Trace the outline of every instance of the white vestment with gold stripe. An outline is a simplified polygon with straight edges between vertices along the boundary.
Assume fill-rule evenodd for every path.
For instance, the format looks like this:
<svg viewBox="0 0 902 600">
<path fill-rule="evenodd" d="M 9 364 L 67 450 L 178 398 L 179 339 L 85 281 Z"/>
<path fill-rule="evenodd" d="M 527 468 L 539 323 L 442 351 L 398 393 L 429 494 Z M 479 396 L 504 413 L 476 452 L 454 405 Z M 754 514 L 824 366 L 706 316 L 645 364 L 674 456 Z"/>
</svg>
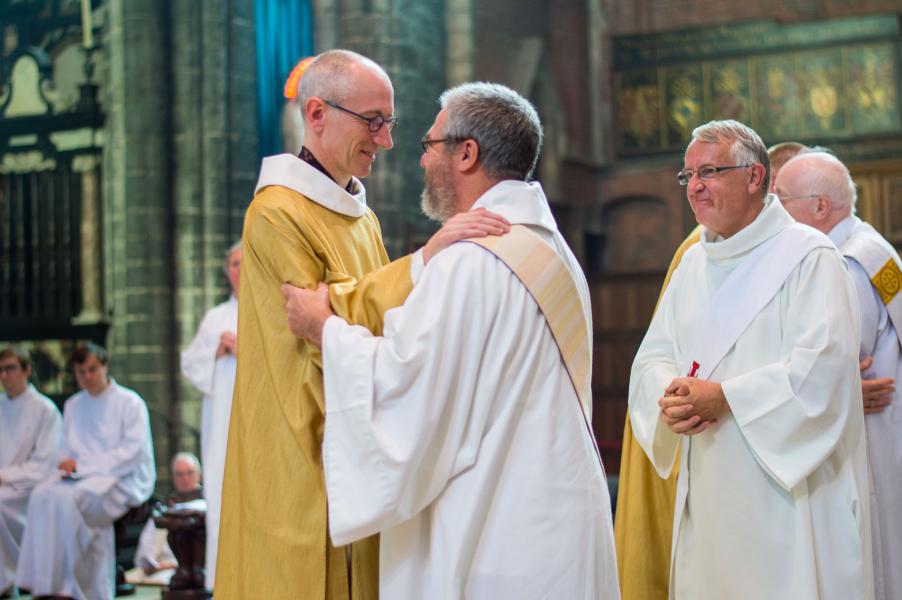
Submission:
<svg viewBox="0 0 902 600">
<path fill-rule="evenodd" d="M 875 594 L 876 600 L 893 600 L 902 597 L 902 405 L 902 398 L 898 391 L 902 381 L 902 360 L 898 327 L 902 322 L 902 299 L 899 254 L 871 226 L 854 216 L 850 216 L 830 230 L 829 236 L 846 258 L 858 294 L 861 323 L 860 357 L 873 356 L 873 364 L 862 376 L 868 379 L 890 377 L 896 380 L 897 391 L 893 394 L 893 402 L 880 412 L 865 415 L 872 485 L 871 497 L 872 538 L 874 552 Z"/>
<path fill-rule="evenodd" d="M 380 587 L 382 598 L 569 599 L 618 599 L 610 502 L 604 474 L 574 386 L 551 331 L 534 298 L 508 266 L 476 244 L 462 242 L 440 253 L 423 269 L 405 305 L 386 313 L 383 338 L 333 317 L 327 321 L 323 337 L 326 416 L 323 456 L 328 496 L 330 533 L 335 544 L 344 544 L 381 530 Z M 582 322 L 590 330 L 588 286 L 577 262 L 560 235 L 540 186 L 507 180 L 493 187 L 475 203 L 528 228 L 552 248 L 574 280 Z"/>
</svg>

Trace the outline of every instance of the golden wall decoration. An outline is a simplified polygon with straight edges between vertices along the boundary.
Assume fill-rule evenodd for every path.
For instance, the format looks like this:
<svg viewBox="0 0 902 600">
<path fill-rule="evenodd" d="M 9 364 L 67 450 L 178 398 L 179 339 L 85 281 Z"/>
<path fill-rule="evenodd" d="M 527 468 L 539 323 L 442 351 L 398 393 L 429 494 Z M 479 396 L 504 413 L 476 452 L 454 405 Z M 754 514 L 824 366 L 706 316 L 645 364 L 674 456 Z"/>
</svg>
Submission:
<svg viewBox="0 0 902 600">
<path fill-rule="evenodd" d="M 890 44 L 874 44 L 849 49 L 847 53 L 848 79 L 846 102 L 849 108 L 851 130 L 859 132 L 873 132 L 884 131 L 898 125 L 897 86 L 891 84 L 898 81 L 894 49 Z"/>
<path fill-rule="evenodd" d="M 741 121 L 748 121 L 751 114 L 751 103 L 748 61 L 744 59 L 714 63 L 710 66 L 711 88 L 711 101 L 709 105 L 712 111 L 707 118 L 729 118 Z"/>
<path fill-rule="evenodd" d="M 662 144 L 659 117 L 661 106 L 659 95 L 657 74 L 655 69 L 632 74 L 623 81 L 618 81 L 617 85 L 623 92 L 617 96 L 618 105 L 616 112 L 618 118 L 617 127 L 624 142 L 631 147 L 646 150 L 659 148 Z"/>
<path fill-rule="evenodd" d="M 750 44 L 726 43 L 735 56 L 722 56 L 715 44 L 705 42 L 706 30 L 644 36 L 628 36 L 615 42 L 615 97 L 617 153 L 624 157 L 683 149 L 694 128 L 711 119 L 733 118 L 746 123 L 758 131 L 767 144 L 792 139 L 802 141 L 842 140 L 863 134 L 882 133 L 902 134 L 899 100 L 902 35 L 897 14 L 855 21 L 859 29 L 842 28 L 841 20 L 784 27 L 776 24 L 735 25 L 736 33 L 768 31 L 770 36 L 757 53 Z M 696 35 L 700 39 L 697 46 L 666 48 L 663 40 L 684 41 Z M 653 39 L 654 52 L 641 51 L 643 38 Z M 730 27 L 724 26 L 714 33 L 722 40 L 728 40 Z M 668 57 L 666 64 L 655 64 L 651 57 Z M 697 60 L 702 48 L 707 60 Z M 882 39 L 862 39 L 871 34 Z"/>
<path fill-rule="evenodd" d="M 683 146 L 690 137 L 692 130 L 702 121 L 704 116 L 702 95 L 703 89 L 703 81 L 702 70 L 700 66 L 681 67 L 667 70 L 666 87 L 667 91 L 666 100 L 668 118 L 665 142 L 668 146 Z"/>
<path fill-rule="evenodd" d="M 799 85 L 796 75 L 796 64 L 791 55 L 771 56 L 753 60 L 755 111 L 756 130 L 765 139 L 797 139 L 800 133 Z"/>
</svg>

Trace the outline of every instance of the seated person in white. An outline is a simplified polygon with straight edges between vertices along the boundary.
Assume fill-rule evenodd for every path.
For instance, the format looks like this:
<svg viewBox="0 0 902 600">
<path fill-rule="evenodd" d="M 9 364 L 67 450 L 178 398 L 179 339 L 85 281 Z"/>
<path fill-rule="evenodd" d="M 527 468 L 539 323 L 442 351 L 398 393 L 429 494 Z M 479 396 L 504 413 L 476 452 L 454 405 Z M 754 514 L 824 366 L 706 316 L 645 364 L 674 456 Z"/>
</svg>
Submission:
<svg viewBox="0 0 902 600">
<path fill-rule="evenodd" d="M 34 487 L 53 473 L 58 454 L 62 421 L 59 411 L 53 403 L 28 383 L 31 372 L 31 359 L 28 351 L 18 347 L 0 349 L 0 383 L 5 391 L 0 394 L 0 597 L 8 591 L 12 594 L 22 536 L 24 530 L 28 500 Z"/>
<path fill-rule="evenodd" d="M 68 399 L 64 407 L 62 448 L 60 454 L 59 473 L 35 489 L 29 502 L 26 527 L 17 573 L 17 586 L 29 589 L 36 595 L 53 595 L 85 600 L 113 599 L 115 587 L 115 557 L 113 523 L 131 508 L 145 502 L 153 491 L 156 476 L 148 412 L 144 401 L 133 391 L 119 385 L 108 376 L 108 356 L 102 347 L 89 343 L 73 352 L 72 361 L 76 378 L 82 390 Z"/>
<path fill-rule="evenodd" d="M 137 550 L 134 559 L 136 567 L 125 574 L 129 584 L 168 585 L 178 566 L 177 560 L 168 543 L 168 530 L 158 529 L 152 517 L 147 522 L 140 536 Z M 196 456 L 188 452 L 179 452 L 173 459 L 171 466 L 174 490 L 165 501 L 170 506 L 203 498 L 203 491 L 201 485 L 202 467 Z"/>
</svg>

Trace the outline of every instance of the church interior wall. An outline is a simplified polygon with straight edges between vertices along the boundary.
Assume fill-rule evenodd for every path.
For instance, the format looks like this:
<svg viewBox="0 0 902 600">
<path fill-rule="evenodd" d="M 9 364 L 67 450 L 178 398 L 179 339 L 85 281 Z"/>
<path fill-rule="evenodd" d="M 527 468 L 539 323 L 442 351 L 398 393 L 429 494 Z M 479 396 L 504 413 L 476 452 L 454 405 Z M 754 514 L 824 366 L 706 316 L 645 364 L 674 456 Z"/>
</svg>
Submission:
<svg viewBox="0 0 902 600">
<path fill-rule="evenodd" d="M 641 108 L 681 65 L 698 64 L 702 78 L 724 71 L 710 56 L 692 58 L 672 40 L 697 38 L 704 32 L 743 32 L 766 24 L 830 27 L 834 18 L 883 17 L 882 28 L 902 12 L 898 0 L 691 1 L 687 0 L 492 0 L 401 0 L 391 3 L 313 0 L 316 51 L 342 46 L 368 54 L 385 66 L 395 84 L 396 108 L 401 120 L 392 152 L 381 154 L 367 186 L 369 202 L 379 216 L 390 256 L 397 257 L 419 246 L 436 228 L 418 210 L 422 179 L 419 140 L 434 120 L 439 94 L 447 87 L 472 78 L 504 82 L 533 100 L 545 125 L 546 141 L 537 172 L 564 233 L 590 277 L 596 314 L 596 395 L 596 432 L 615 447 L 625 414 L 625 380 L 637 333 L 645 328 L 669 254 L 694 224 L 675 178 L 691 119 L 666 143 L 624 144 L 623 89 L 636 90 L 628 106 Z M 103 120 L 96 141 L 99 210 L 96 265 L 87 267 L 97 279 L 97 323 L 107 325 L 114 374 L 145 397 L 152 408 L 194 427 L 199 421 L 199 398 L 178 375 L 177 352 L 188 342 L 205 310 L 225 298 L 227 286 L 222 269 L 223 252 L 240 234 L 243 212 L 251 197 L 258 167 L 255 112 L 254 14 L 252 0 L 188 3 L 157 0 L 94 0 L 94 19 L 100 50 L 93 52 Z M 889 78 L 871 78 L 885 86 L 884 107 L 876 117 L 842 117 L 866 128 L 845 127 L 839 137 L 814 134 L 802 140 L 831 145 L 862 179 L 862 214 L 885 226 L 894 242 L 902 244 L 902 218 L 892 201 L 902 189 L 902 134 L 899 103 L 902 56 L 898 34 L 806 47 L 774 46 L 767 56 L 838 56 L 892 66 Z M 59 108 L 77 101 L 78 82 L 62 64 L 80 64 L 78 11 L 66 17 L 71 49 L 54 51 Z M 631 35 L 642 44 L 658 39 L 668 57 L 655 64 L 621 62 L 622 48 Z M 722 111 L 718 106 L 755 108 L 749 104 L 711 102 L 711 87 L 685 98 L 703 119 L 752 113 Z M 191 440 L 163 421 L 156 425 L 159 463 Z M 637 135 L 654 137 L 662 123 L 639 113 Z M 729 67 L 759 60 L 760 50 L 731 53 Z M 649 69 L 665 78 L 650 83 L 641 79 Z M 836 95 L 839 103 L 856 101 L 851 92 Z M 783 141 L 768 130 L 765 143 Z M 612 454 L 606 458 L 610 471 L 617 471 Z M 14 41 L 5 31 L 6 55 Z M 657 118 L 667 110 L 658 103 Z"/>
</svg>

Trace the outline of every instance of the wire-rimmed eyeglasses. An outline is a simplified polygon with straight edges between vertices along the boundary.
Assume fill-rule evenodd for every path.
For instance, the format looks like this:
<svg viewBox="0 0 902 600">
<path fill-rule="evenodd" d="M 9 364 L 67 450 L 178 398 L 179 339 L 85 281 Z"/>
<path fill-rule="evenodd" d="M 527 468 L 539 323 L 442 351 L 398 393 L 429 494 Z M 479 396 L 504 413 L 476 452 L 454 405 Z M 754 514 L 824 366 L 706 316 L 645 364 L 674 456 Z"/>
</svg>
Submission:
<svg viewBox="0 0 902 600">
<path fill-rule="evenodd" d="M 682 169 L 677 173 L 677 178 L 679 185 L 683 186 L 687 186 L 693 175 L 698 175 L 699 179 L 704 180 L 711 180 L 719 173 L 725 171 L 735 169 L 751 167 L 751 164 L 742 164 L 744 165 L 718 166 L 709 165 L 701 167 L 697 170 L 687 169 Z"/>
<path fill-rule="evenodd" d="M 385 117 L 380 114 L 372 117 L 368 117 L 346 108 L 330 100 L 323 101 L 329 106 L 349 114 L 367 123 L 368 130 L 372 133 L 377 133 L 385 125 L 391 132 L 400 120 L 395 116 Z"/>
<path fill-rule="evenodd" d="M 423 137 L 420 141 L 421 146 L 424 152 L 428 152 L 429 148 L 436 144 L 445 143 L 455 143 L 460 142 L 467 138 L 454 137 L 450 137 L 438 139 L 430 139 L 427 137 Z"/>
</svg>

